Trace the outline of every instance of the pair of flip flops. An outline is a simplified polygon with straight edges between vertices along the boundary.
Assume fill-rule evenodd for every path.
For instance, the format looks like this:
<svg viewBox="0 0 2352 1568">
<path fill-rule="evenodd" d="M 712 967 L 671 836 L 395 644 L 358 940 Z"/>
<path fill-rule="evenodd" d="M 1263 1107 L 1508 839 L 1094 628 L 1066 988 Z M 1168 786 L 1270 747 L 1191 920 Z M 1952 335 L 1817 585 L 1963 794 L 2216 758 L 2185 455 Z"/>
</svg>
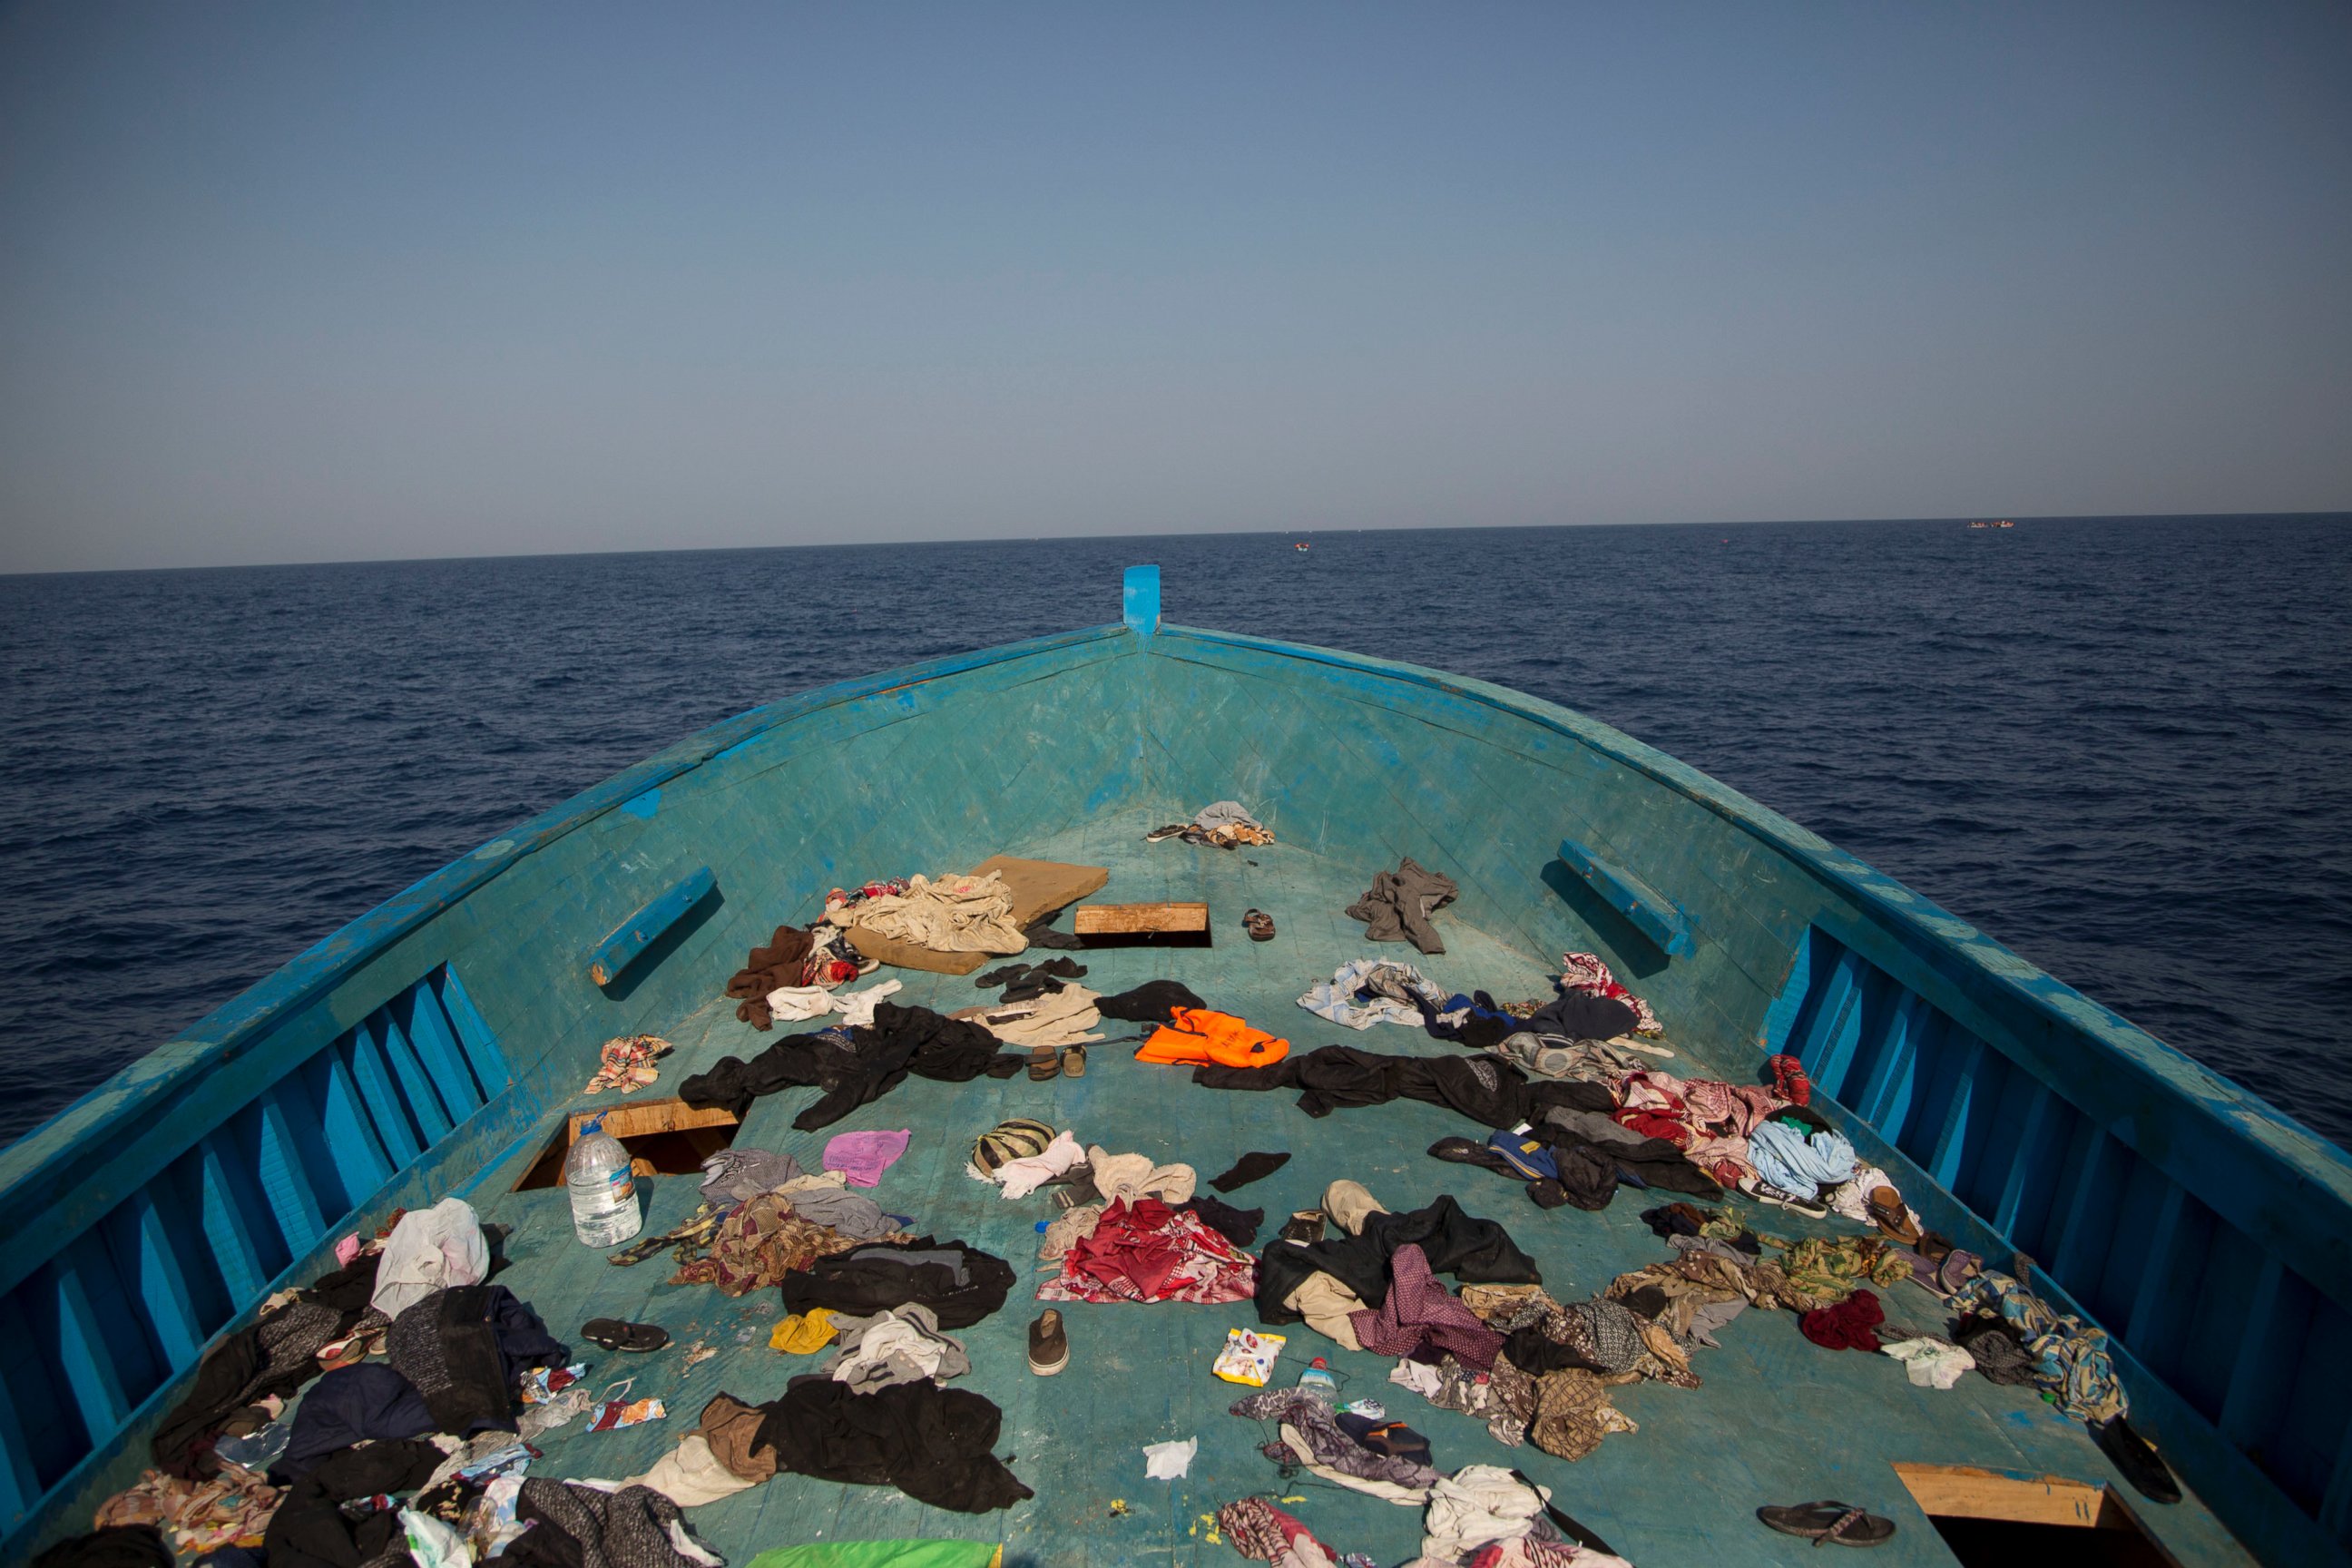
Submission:
<svg viewBox="0 0 2352 1568">
<path fill-rule="evenodd" d="M 1277 932 L 1273 917 L 1254 908 L 1245 912 L 1242 920 L 1244 931 L 1253 942 L 1271 941 Z"/>
<path fill-rule="evenodd" d="M 1831 1543 L 1856 1547 L 1873 1547 L 1884 1544 L 1895 1533 L 1895 1522 L 1843 1501 L 1824 1500 L 1791 1506 L 1768 1506 L 1758 1509 L 1757 1515 L 1763 1524 L 1778 1531 L 1811 1540 L 1815 1547 Z"/>
<path fill-rule="evenodd" d="M 588 1321 L 581 1329 L 581 1337 L 607 1350 L 638 1352 L 649 1352 L 667 1346 L 671 1342 L 670 1334 L 657 1325 L 635 1323 L 607 1318 Z"/>
</svg>

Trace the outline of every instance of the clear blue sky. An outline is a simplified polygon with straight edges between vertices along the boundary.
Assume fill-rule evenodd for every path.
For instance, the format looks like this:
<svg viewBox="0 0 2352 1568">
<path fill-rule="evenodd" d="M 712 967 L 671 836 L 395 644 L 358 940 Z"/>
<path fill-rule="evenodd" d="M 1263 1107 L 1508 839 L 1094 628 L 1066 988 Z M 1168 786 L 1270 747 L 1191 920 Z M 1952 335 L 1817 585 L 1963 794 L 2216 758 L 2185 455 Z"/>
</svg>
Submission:
<svg viewBox="0 0 2352 1568">
<path fill-rule="evenodd" d="M 908 5 L 59 4 L 0 14 L 0 571 L 1053 533 L 2352 507 L 2352 7 L 2343 4 Z"/>
</svg>

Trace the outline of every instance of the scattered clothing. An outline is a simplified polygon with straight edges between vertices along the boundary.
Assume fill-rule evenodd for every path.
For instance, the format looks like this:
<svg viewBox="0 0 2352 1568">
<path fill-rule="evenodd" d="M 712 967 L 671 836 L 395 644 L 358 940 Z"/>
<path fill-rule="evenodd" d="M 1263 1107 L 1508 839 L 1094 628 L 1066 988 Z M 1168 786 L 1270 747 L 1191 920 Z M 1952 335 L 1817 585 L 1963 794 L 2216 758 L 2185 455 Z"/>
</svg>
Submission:
<svg viewBox="0 0 2352 1568">
<path fill-rule="evenodd" d="M 775 1325 L 769 1341 L 771 1348 L 783 1353 L 810 1354 L 832 1342 L 837 1335 L 834 1312 L 824 1309 L 815 1309 L 807 1312 L 790 1315 Z"/>
<path fill-rule="evenodd" d="M 1389 1258 L 1390 1286 L 1380 1306 L 1352 1314 L 1351 1321 L 1360 1348 L 1383 1355 L 1408 1356 L 1432 1345 L 1481 1369 L 1490 1368 L 1504 1342 L 1435 1279 L 1421 1247 L 1409 1243 L 1398 1247 Z"/>
<path fill-rule="evenodd" d="M 1002 1412 L 980 1394 L 924 1381 L 894 1384 L 862 1394 L 826 1378 L 803 1378 L 792 1384 L 780 1398 L 763 1406 L 756 1446 L 772 1453 L 779 1469 L 847 1484 L 895 1486 L 918 1501 L 954 1511 L 978 1513 L 1003 1508 L 1034 1495 L 992 1453 L 1001 1431 Z"/>
<path fill-rule="evenodd" d="M 1950 1389 L 1975 1363 L 1969 1352 L 1933 1337 L 1919 1337 L 1880 1344 L 1881 1352 L 1905 1364 L 1909 1382 L 1916 1386 Z"/>
<path fill-rule="evenodd" d="M 641 1035 L 610 1039 L 601 1047 L 599 1070 L 585 1085 L 583 1093 L 592 1095 L 617 1088 L 625 1096 L 656 1082 L 659 1072 L 653 1063 L 672 1049 L 670 1043 L 656 1036 Z"/>
<path fill-rule="evenodd" d="M 1218 1510 L 1215 1521 L 1228 1542 L 1244 1558 L 1276 1564 L 1277 1568 L 1337 1568 L 1339 1555 L 1311 1534 L 1305 1525 L 1268 1498 L 1254 1497 L 1229 1503 Z"/>
<path fill-rule="evenodd" d="M 1899 1251 L 1874 1238 L 1805 1238 L 1791 1244 L 1769 1237 L 1764 1239 L 1788 1254 L 1780 1263 L 1795 1306 L 1807 1310 L 1832 1305 L 1862 1286 L 1889 1289 L 1912 1276 L 1910 1267 Z"/>
<path fill-rule="evenodd" d="M 1443 954 L 1446 949 L 1430 919 L 1435 911 L 1456 900 L 1460 889 L 1451 879 L 1424 869 L 1408 857 L 1395 872 L 1380 872 L 1365 895 L 1344 911 L 1351 918 L 1366 923 L 1367 941 L 1409 941 L 1424 954 Z"/>
<path fill-rule="evenodd" d="M 823 1168 L 844 1173 L 852 1185 L 871 1187 L 878 1184 L 882 1172 L 903 1154 L 911 1139 L 910 1129 L 843 1133 L 827 1142 L 822 1159 Z"/>
<path fill-rule="evenodd" d="M 1874 1352 L 1882 1348 L 1874 1330 L 1885 1321 L 1884 1311 L 1874 1292 L 1858 1288 L 1838 1304 L 1803 1313 L 1800 1320 L 1801 1331 L 1809 1341 L 1829 1349 L 1850 1349 Z"/>
<path fill-rule="evenodd" d="M 92 1521 L 100 1534 L 121 1542 L 115 1531 L 160 1531 L 177 1551 L 193 1556 L 260 1539 L 282 1500 L 280 1490 L 260 1483 L 258 1477 L 225 1471 L 210 1479 L 192 1479 L 148 1468 L 133 1485 L 100 1504 Z"/>
<path fill-rule="evenodd" d="M 1528 1440 L 1546 1452 L 1572 1462 L 1589 1455 L 1609 1433 L 1632 1433 L 1639 1430 L 1635 1423 L 1610 1404 L 1607 1389 L 1593 1373 L 1576 1368 L 1547 1374 L 1538 1380 L 1536 1414 L 1528 1429 Z"/>
<path fill-rule="evenodd" d="M 488 1274 L 490 1254 L 473 1208 L 462 1200 L 450 1196 L 429 1208 L 403 1215 L 387 1238 L 377 1266 L 370 1304 L 387 1318 L 395 1319 L 414 1304 L 441 1289 L 478 1285 Z"/>
<path fill-rule="evenodd" d="M 579 1565 L 587 1568 L 717 1568 L 722 1560 L 696 1543 L 685 1530 L 679 1503 L 646 1484 L 627 1484 L 609 1492 L 584 1483 L 534 1478 L 521 1481 L 517 1500 L 517 1519 L 535 1525 L 509 1546 L 501 1560 L 523 1564 Z"/>
<path fill-rule="evenodd" d="M 1852 1179 L 1856 1164 L 1855 1152 L 1847 1139 L 1833 1131 L 1814 1132 L 1811 1137 L 1785 1122 L 1768 1121 L 1757 1126 L 1748 1137 L 1748 1158 L 1764 1182 L 1809 1199 L 1821 1188 L 1836 1186 Z"/>
<path fill-rule="evenodd" d="M 643 1486 L 661 1494 L 682 1509 L 702 1506 L 749 1489 L 759 1483 L 731 1472 L 714 1454 L 707 1438 L 699 1431 L 688 1435 L 642 1475 L 623 1482 L 623 1487 Z"/>
<path fill-rule="evenodd" d="M 503 1285 L 476 1285 L 444 1289 L 417 1301 L 395 1318 L 386 1336 L 386 1354 L 392 1366 L 413 1385 L 433 1417 L 434 1430 L 463 1437 L 486 1427 L 515 1430 L 511 1393 L 521 1372 L 534 1366 L 562 1366 L 569 1361 L 569 1347 L 551 1338 L 537 1313 Z"/>
<path fill-rule="evenodd" d="M 1001 1309 L 1014 1280 L 1014 1271 L 1002 1259 L 960 1242 L 942 1242 L 925 1237 L 906 1241 L 864 1245 L 844 1254 L 818 1258 L 805 1269 L 787 1275 L 781 1282 L 782 1300 L 788 1311 L 803 1312 L 821 1306 L 841 1313 L 866 1315 L 916 1302 L 931 1308 L 939 1327 L 950 1330 L 969 1327 Z"/>
<path fill-rule="evenodd" d="M 1111 1154 L 1100 1145 L 1089 1146 L 1087 1163 L 1095 1196 L 1103 1200 L 1155 1198 L 1171 1205 L 1181 1205 L 1194 1196 L 1198 1176 L 1192 1166 L 1181 1163 L 1158 1164 L 1143 1153 Z"/>
<path fill-rule="evenodd" d="M 1237 1247 L 1245 1248 L 1255 1245 L 1257 1232 L 1264 1221 L 1265 1211 L 1262 1208 L 1244 1210 L 1206 1195 L 1197 1195 L 1174 1206 L 1192 1213 Z"/>
<path fill-rule="evenodd" d="M 1021 953 L 1028 944 L 1013 918 L 1014 894 L 993 870 L 985 876 L 960 875 L 930 879 L 920 874 L 911 877 L 904 892 L 868 898 L 849 910 L 828 907 L 826 919 L 833 923 L 939 952 L 977 952 L 1008 955 Z"/>
<path fill-rule="evenodd" d="M 940 1331 L 934 1311 L 921 1304 L 910 1304 L 868 1316 L 835 1315 L 831 1321 L 839 1337 L 839 1350 L 818 1371 L 860 1393 L 925 1379 L 942 1382 L 968 1373 L 971 1366 L 963 1343 Z"/>
<path fill-rule="evenodd" d="M 436 1421 L 415 1387 L 389 1363 L 367 1363 L 329 1371 L 310 1389 L 295 1411 L 286 1448 L 268 1468 L 269 1479 L 281 1486 L 309 1473 L 329 1454 L 361 1442 L 411 1438 L 437 1430 Z"/>
<path fill-rule="evenodd" d="M 1026 1065 L 1025 1055 L 999 1052 L 997 1039 L 981 1026 L 886 1002 L 876 1007 L 874 1025 L 861 1029 L 835 1028 L 779 1041 L 748 1063 L 734 1057 L 722 1058 L 706 1072 L 689 1077 L 680 1084 L 680 1098 L 691 1107 L 724 1109 L 741 1119 L 756 1099 L 792 1087 L 815 1087 L 823 1096 L 794 1120 L 796 1130 L 818 1131 L 887 1093 L 911 1074 L 937 1081 L 966 1082 L 983 1075 L 1007 1079 Z"/>
<path fill-rule="evenodd" d="M 735 1205 L 776 1189 L 804 1174 L 794 1156 L 756 1149 L 730 1148 L 719 1151 L 700 1163 L 704 1175 L 699 1195 L 706 1203 Z"/>
<path fill-rule="evenodd" d="M 1244 1153 L 1227 1172 L 1211 1179 L 1210 1184 L 1221 1193 L 1230 1193 L 1269 1175 L 1287 1163 L 1292 1156 L 1287 1152 L 1260 1152 Z"/>
<path fill-rule="evenodd" d="M 1254 1260 L 1193 1215 L 1154 1198 L 1114 1199 L 1090 1233 L 1073 1244 L 1062 1260 L 1061 1275 L 1040 1285 L 1036 1297 L 1043 1301 L 1177 1301 L 1221 1305 L 1250 1299 L 1256 1283 Z"/>
<path fill-rule="evenodd" d="M 744 967 L 730 978 L 724 994 L 739 1001 L 737 1018 L 764 1031 L 772 1026 L 772 1017 L 765 998 L 779 988 L 797 987 L 808 984 L 809 961 L 814 942 L 810 932 L 789 925 L 779 925 L 768 944 L 750 949 Z"/>
<path fill-rule="evenodd" d="M 1414 966 L 1391 960 L 1366 959 L 1342 964 L 1328 980 L 1318 982 L 1297 999 L 1299 1005 L 1313 1014 L 1352 1029 L 1362 1030 L 1382 1023 L 1421 1026 L 1431 1010 L 1443 1010 L 1449 999 Z"/>
<path fill-rule="evenodd" d="M 1662 1025 L 1650 1006 L 1617 982 L 1605 963 L 1596 954 L 1589 952 L 1569 952 L 1562 955 L 1562 972 L 1557 983 L 1561 992 L 1596 996 L 1622 1003 L 1635 1014 L 1635 1028 L 1643 1035 L 1661 1034 Z"/>
<path fill-rule="evenodd" d="M 1397 1214 L 1381 1211 L 1363 1215 L 1360 1232 L 1305 1245 L 1277 1240 L 1269 1244 L 1261 1258 L 1255 1302 L 1261 1321 L 1274 1325 L 1301 1321 L 1301 1315 L 1283 1303 L 1312 1273 L 1327 1273 L 1349 1289 L 1368 1308 L 1377 1309 L 1387 1297 L 1390 1256 L 1407 1244 L 1419 1247 L 1430 1269 L 1471 1283 L 1541 1282 L 1535 1263 L 1499 1224 L 1467 1215 L 1449 1194 L 1422 1209 Z"/>
<path fill-rule="evenodd" d="M 1373 1482 L 1410 1491 L 1413 1497 L 1391 1500 L 1416 1501 L 1438 1479 L 1433 1468 L 1412 1459 L 1379 1453 L 1356 1441 L 1339 1426 L 1336 1413 L 1328 1398 L 1311 1387 L 1266 1388 L 1244 1397 L 1229 1408 L 1232 1415 L 1280 1425 L 1283 1441 L 1268 1443 L 1262 1451 L 1283 1463 L 1297 1452 L 1312 1471 L 1344 1486 L 1353 1481 Z"/>
<path fill-rule="evenodd" d="M 2066 1416 L 2098 1425 L 2128 1413 L 2128 1399 L 2114 1366 L 2105 1331 L 2058 1310 L 2011 1276 L 1985 1270 L 1957 1291 L 1949 1303 L 1956 1313 L 1994 1319 L 2008 1325 L 2032 1363 L 2035 1382 Z M 1972 1357 L 1977 1357 L 1977 1341 L 1967 1343 Z"/>
<path fill-rule="evenodd" d="M 798 1214 L 793 1199 L 780 1191 L 759 1194 L 725 1214 L 704 1254 L 682 1265 L 670 1279 L 673 1284 L 710 1284 L 728 1296 L 741 1296 L 752 1290 L 777 1286 L 796 1271 L 804 1269 L 824 1258 L 852 1249 L 858 1242 Z"/>
<path fill-rule="evenodd" d="M 1098 1042 L 1104 1037 L 1097 1031 L 1101 1020 L 1096 993 L 1072 984 L 1047 994 L 958 1011 L 950 1016 L 979 1024 L 1005 1044 L 1025 1047 L 1059 1047 Z"/>
<path fill-rule="evenodd" d="M 1096 1006 L 1103 1017 L 1129 1022 L 1168 1024 L 1177 1008 L 1204 1010 L 1205 1003 L 1181 983 L 1171 980 L 1154 980 L 1118 994 L 1097 997 Z"/>
<path fill-rule="evenodd" d="M 1637 1032 L 1638 1015 L 1629 1004 L 1604 996 L 1567 990 L 1539 1008 L 1521 1023 L 1522 1029 L 1540 1034 L 1557 1035 L 1574 1041 L 1604 1042 L 1631 1037 Z"/>
</svg>

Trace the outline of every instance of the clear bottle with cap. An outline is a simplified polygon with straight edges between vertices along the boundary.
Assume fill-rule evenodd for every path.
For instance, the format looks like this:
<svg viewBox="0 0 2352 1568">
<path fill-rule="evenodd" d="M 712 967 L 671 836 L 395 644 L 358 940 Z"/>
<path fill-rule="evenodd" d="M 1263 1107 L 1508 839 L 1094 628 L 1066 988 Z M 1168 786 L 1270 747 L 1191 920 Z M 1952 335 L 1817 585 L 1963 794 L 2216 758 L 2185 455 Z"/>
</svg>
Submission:
<svg viewBox="0 0 2352 1568">
<path fill-rule="evenodd" d="M 614 1247 L 635 1237 L 643 1225 L 635 1192 L 630 1156 L 618 1140 L 604 1131 L 602 1117 L 583 1122 L 580 1136 L 565 1157 L 564 1173 L 576 1237 L 582 1244 L 599 1248 Z"/>
</svg>

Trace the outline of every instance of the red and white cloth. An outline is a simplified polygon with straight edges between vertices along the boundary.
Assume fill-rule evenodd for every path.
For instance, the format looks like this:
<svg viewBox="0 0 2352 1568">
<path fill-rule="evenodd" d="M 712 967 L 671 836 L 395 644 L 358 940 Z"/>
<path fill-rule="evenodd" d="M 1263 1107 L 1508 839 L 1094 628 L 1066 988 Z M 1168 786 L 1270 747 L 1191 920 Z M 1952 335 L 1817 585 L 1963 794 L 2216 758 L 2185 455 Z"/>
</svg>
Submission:
<svg viewBox="0 0 2352 1568">
<path fill-rule="evenodd" d="M 1155 1198 L 1113 1201 L 1089 1236 L 1076 1242 L 1064 1258 L 1061 1275 L 1040 1285 L 1038 1300 L 1105 1302 L 1175 1300 L 1201 1304 L 1228 1304 L 1252 1299 L 1255 1289 L 1255 1262 L 1187 1210 L 1175 1209 Z"/>
<path fill-rule="evenodd" d="M 1563 971 L 1558 984 L 1562 990 L 1614 999 L 1629 1006 L 1635 1014 L 1637 1033 L 1653 1036 L 1663 1032 L 1662 1024 L 1649 1005 L 1617 982 L 1608 966 L 1597 954 L 1587 952 L 1569 952 L 1562 955 Z"/>
</svg>

